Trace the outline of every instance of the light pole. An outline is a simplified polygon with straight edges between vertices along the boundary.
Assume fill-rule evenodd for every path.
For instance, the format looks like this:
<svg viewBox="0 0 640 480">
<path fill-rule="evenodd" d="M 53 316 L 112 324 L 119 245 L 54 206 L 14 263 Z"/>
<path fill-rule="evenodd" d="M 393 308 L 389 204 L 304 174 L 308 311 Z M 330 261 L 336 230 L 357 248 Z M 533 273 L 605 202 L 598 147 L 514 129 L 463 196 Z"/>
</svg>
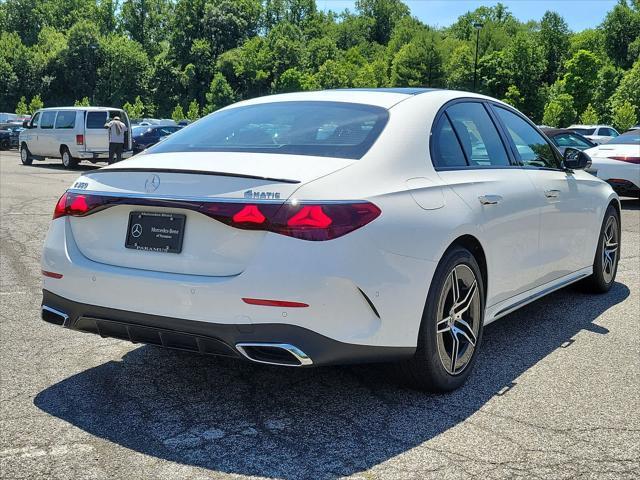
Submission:
<svg viewBox="0 0 640 480">
<path fill-rule="evenodd" d="M 475 55 L 474 68 L 473 87 L 473 91 L 476 92 L 477 78 L 478 53 L 479 43 L 479 34 L 480 30 L 483 26 L 483 24 L 479 22 L 474 22 L 473 26 L 476 30 L 476 44 Z"/>
</svg>

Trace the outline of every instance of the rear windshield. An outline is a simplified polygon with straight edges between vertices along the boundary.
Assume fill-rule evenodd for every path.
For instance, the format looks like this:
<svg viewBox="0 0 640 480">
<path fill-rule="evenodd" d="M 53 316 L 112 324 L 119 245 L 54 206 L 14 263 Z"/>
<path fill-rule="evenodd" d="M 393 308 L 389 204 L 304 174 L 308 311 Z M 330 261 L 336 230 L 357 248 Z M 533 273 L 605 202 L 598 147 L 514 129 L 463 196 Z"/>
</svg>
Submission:
<svg viewBox="0 0 640 480">
<path fill-rule="evenodd" d="M 617 144 L 640 144 L 640 131 L 638 132 L 633 132 L 624 134 L 614 138 L 606 143 L 606 145 Z"/>
<path fill-rule="evenodd" d="M 151 149 L 152 153 L 193 151 L 202 152 L 216 151 L 273 153 L 335 157 L 358 159 L 365 154 L 380 134 L 388 119 L 388 112 L 384 108 L 367 105 L 338 102 L 307 101 L 268 103 L 234 108 L 214 113 L 172 135 Z"/>
<path fill-rule="evenodd" d="M 577 133 L 584 135 L 593 135 L 595 131 L 595 128 L 571 128 L 571 130 Z"/>
</svg>

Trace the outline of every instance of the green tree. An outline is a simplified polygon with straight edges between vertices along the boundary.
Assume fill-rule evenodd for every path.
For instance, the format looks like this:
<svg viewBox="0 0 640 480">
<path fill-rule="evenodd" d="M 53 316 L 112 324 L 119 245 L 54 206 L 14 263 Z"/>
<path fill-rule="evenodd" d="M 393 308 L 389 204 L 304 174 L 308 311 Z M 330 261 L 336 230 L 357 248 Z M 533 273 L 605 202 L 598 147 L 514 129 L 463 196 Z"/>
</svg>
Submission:
<svg viewBox="0 0 640 480">
<path fill-rule="evenodd" d="M 637 108 L 636 110 L 640 111 L 640 59 L 634 63 L 632 68 L 624 73 L 619 85 L 612 96 L 610 102 L 611 107 L 615 108 L 624 103 L 628 102 Z"/>
<path fill-rule="evenodd" d="M 139 43 L 122 36 L 114 35 L 100 39 L 100 63 L 97 70 L 98 76 L 95 89 L 95 97 L 102 103 L 109 105 L 121 105 L 126 99 L 136 96 L 146 97 L 150 67 L 147 55 Z"/>
<path fill-rule="evenodd" d="M 397 22 L 403 18 L 409 16 L 409 9 L 401 0 L 356 0 L 355 5 L 357 10 L 363 18 L 369 20 L 369 30 L 368 34 L 369 40 L 382 44 L 387 44 L 391 36 L 391 34 Z"/>
<path fill-rule="evenodd" d="M 599 123 L 598 115 L 594 107 L 590 103 L 580 117 L 580 123 L 587 125 L 594 125 Z"/>
<path fill-rule="evenodd" d="M 186 118 L 183 109 L 182 105 L 178 104 L 177 104 L 173 110 L 171 117 L 174 121 L 178 122 Z"/>
<path fill-rule="evenodd" d="M 200 118 L 200 107 L 197 101 L 194 98 L 189 104 L 188 110 L 186 116 L 189 120 L 194 121 Z"/>
<path fill-rule="evenodd" d="M 32 115 L 38 110 L 42 108 L 44 108 L 44 104 L 40 96 L 41 95 L 35 95 L 31 100 L 28 107 L 28 112 L 31 116 Z"/>
<path fill-rule="evenodd" d="M 519 90 L 516 86 L 512 85 L 508 87 L 508 88 L 504 98 L 502 100 L 507 103 L 519 109 L 522 105 L 524 103 L 524 99 L 521 94 Z"/>
<path fill-rule="evenodd" d="M 139 43 L 147 53 L 156 54 L 159 52 L 160 43 L 165 37 L 165 31 L 169 29 L 169 26 L 172 15 L 173 3 L 169 0 L 123 0 L 120 15 L 120 20 L 123 30 L 128 34 L 129 38 Z"/>
<path fill-rule="evenodd" d="M 25 96 L 22 96 L 16 106 L 15 113 L 18 115 L 27 115 L 28 113 L 28 107 L 27 105 Z"/>
<path fill-rule="evenodd" d="M 627 101 L 626 101 L 614 107 L 612 118 L 614 127 L 615 127 L 622 132 L 626 131 L 637 123 L 636 106 Z"/>
<path fill-rule="evenodd" d="M 546 68 L 544 76 L 544 80 L 549 84 L 553 83 L 558 76 L 560 68 L 566 57 L 569 46 L 569 29 L 563 18 L 556 12 L 547 11 L 543 16 L 540 25 L 540 38 L 546 62 Z"/>
<path fill-rule="evenodd" d="M 512 40 L 503 52 L 503 67 L 512 85 L 518 88 L 522 96 L 522 103 L 521 108 L 524 113 L 533 118 L 539 118 L 541 108 L 540 101 L 540 87 L 546 67 L 546 62 L 543 50 L 531 33 L 519 32 Z"/>
<path fill-rule="evenodd" d="M 144 117 L 145 111 L 145 106 L 141 100 L 140 96 L 136 96 L 134 104 L 127 102 L 123 105 L 123 107 L 130 119 L 139 119 Z"/>
<path fill-rule="evenodd" d="M 560 94 L 549 102 L 545 107 L 542 122 L 543 124 L 554 127 L 566 127 L 575 121 L 576 111 L 573 105 L 573 98 L 567 94 Z"/>
<path fill-rule="evenodd" d="M 319 88 L 312 74 L 307 73 L 295 68 L 290 68 L 284 72 L 279 78 L 275 90 L 283 93 L 309 90 L 313 90 Z"/>
<path fill-rule="evenodd" d="M 468 44 L 463 43 L 456 47 L 451 54 L 446 64 L 445 69 L 446 73 L 445 77 L 448 88 L 471 91 L 473 87 L 474 65 L 474 52 Z"/>
<path fill-rule="evenodd" d="M 315 82 L 319 85 L 320 88 L 330 89 L 335 88 L 348 88 L 352 86 L 356 71 L 353 65 L 345 62 L 333 60 L 327 60 L 318 70 L 314 77 Z"/>
<path fill-rule="evenodd" d="M 624 68 L 630 68 L 633 59 L 629 60 L 628 49 L 632 42 L 640 36 L 640 10 L 632 8 L 629 6 L 626 0 L 620 0 L 609 13 L 608 12 L 602 25 L 602 30 L 604 34 L 604 43 L 606 51 L 615 64 Z"/>
<path fill-rule="evenodd" d="M 566 62 L 565 67 L 566 72 L 564 78 L 566 92 L 573 97 L 577 111 L 584 111 L 587 105 L 593 101 L 593 94 L 598 82 L 598 73 L 600 66 L 600 62 L 597 56 L 591 52 L 584 50 L 578 50 L 573 57 Z"/>
<path fill-rule="evenodd" d="M 617 67 L 610 63 L 606 63 L 598 72 L 598 77 L 596 86 L 593 95 L 592 103 L 598 115 L 600 122 L 611 123 L 611 100 L 622 78 L 624 72 L 621 68 Z"/>
<path fill-rule="evenodd" d="M 443 86 L 444 80 L 443 58 L 440 45 L 440 36 L 435 32 L 427 32 L 401 48 L 393 59 L 390 80 L 392 86 L 421 87 L 419 86 L 436 87 Z"/>
<path fill-rule="evenodd" d="M 233 90 L 222 73 L 217 72 L 214 76 L 211 82 L 209 90 L 206 95 L 207 103 L 205 107 L 205 113 L 210 113 L 226 106 L 234 102 L 236 98 L 236 96 Z"/>
<path fill-rule="evenodd" d="M 80 100 L 75 100 L 74 105 L 75 106 L 90 106 L 90 102 L 89 98 L 85 96 Z"/>
</svg>

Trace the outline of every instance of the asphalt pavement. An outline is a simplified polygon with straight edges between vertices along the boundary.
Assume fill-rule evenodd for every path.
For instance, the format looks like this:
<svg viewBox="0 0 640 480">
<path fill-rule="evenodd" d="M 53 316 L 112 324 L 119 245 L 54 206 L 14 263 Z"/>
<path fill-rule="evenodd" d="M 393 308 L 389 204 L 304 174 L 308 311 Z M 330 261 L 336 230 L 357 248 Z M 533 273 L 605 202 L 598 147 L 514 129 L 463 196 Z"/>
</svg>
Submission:
<svg viewBox="0 0 640 480">
<path fill-rule="evenodd" d="M 451 479 L 464 478 L 637 479 L 640 472 L 640 201 L 623 201 L 622 257 L 615 286 L 607 295 L 586 295 L 576 287 L 567 287 L 486 327 L 479 361 L 468 384 L 449 395 L 430 395 L 413 391 L 394 382 L 387 369 L 375 365 L 310 369 L 283 369 L 143 346 L 62 329 L 40 320 L 40 252 L 56 200 L 83 169 L 95 168 L 82 163 L 78 171 L 64 171 L 59 161 L 35 162 L 33 166 L 21 166 L 17 152 L 0 151 L 0 470 L 2 479 L 139 479 L 273 478 L 278 479 Z"/>
</svg>

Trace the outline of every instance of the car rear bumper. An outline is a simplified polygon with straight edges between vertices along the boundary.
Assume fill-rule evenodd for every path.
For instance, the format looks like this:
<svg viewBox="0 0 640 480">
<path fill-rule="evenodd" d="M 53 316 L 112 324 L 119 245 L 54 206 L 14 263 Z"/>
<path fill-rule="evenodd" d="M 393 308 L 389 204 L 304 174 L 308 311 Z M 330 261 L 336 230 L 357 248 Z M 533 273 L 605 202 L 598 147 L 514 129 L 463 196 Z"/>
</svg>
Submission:
<svg viewBox="0 0 640 480">
<path fill-rule="evenodd" d="M 73 155 L 80 159 L 95 160 L 93 161 L 100 160 L 108 160 L 109 152 L 107 151 L 80 151 Z M 132 151 L 126 151 L 126 150 L 122 152 L 122 159 L 131 157 L 135 153 Z"/>
<path fill-rule="evenodd" d="M 415 351 L 415 347 L 387 347 L 359 345 L 340 342 L 299 326 L 275 323 L 267 324 L 221 324 L 188 320 L 127 311 L 86 304 L 67 299 L 43 289 L 42 317 L 45 321 L 75 330 L 107 337 L 123 339 L 136 343 L 143 343 L 207 354 L 247 359 L 246 345 L 274 345 L 294 347 L 298 352 L 303 352 L 305 361 L 297 362 L 292 355 L 290 364 L 286 356 L 283 360 L 264 361 L 257 357 L 251 359 L 258 362 L 292 366 L 314 366 L 356 363 L 395 361 L 411 357 Z"/>
</svg>

